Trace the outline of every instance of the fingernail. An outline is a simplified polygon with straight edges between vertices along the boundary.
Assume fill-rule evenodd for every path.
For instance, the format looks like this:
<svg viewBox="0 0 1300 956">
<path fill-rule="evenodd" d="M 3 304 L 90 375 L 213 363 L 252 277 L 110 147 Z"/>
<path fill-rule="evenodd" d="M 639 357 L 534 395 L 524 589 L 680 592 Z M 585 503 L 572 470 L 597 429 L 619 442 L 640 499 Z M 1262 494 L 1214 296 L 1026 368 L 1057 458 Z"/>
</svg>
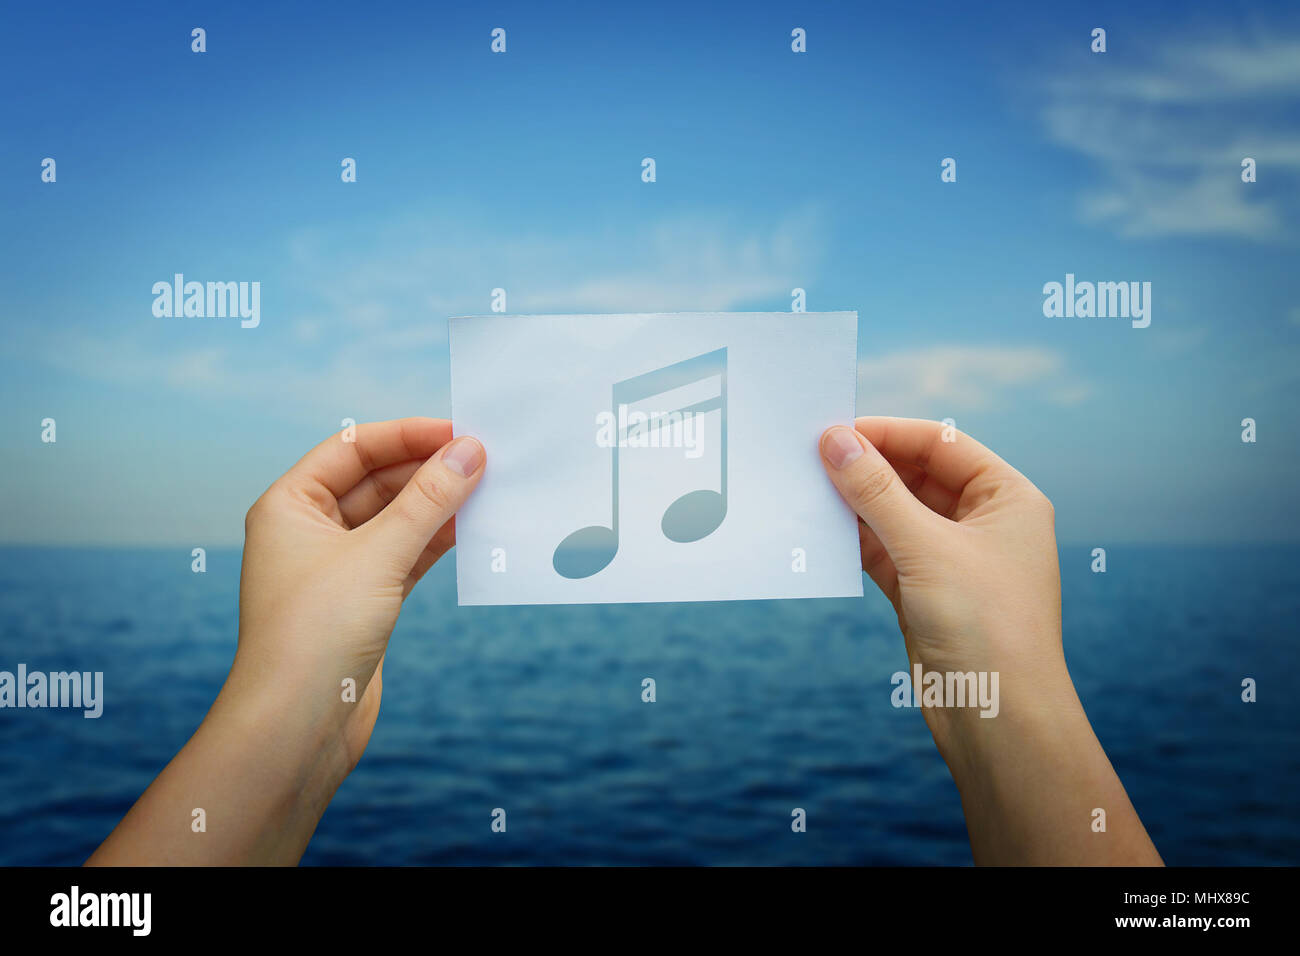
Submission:
<svg viewBox="0 0 1300 956">
<path fill-rule="evenodd" d="M 861 456 L 864 450 L 856 432 L 845 426 L 837 426 L 830 429 L 823 435 L 821 452 L 833 469 L 840 470 Z"/>
<path fill-rule="evenodd" d="M 463 477 L 469 477 L 478 469 L 484 458 L 484 452 L 480 443 L 475 439 L 468 437 L 459 437 L 449 444 L 443 454 L 442 461 L 451 470 Z"/>
</svg>

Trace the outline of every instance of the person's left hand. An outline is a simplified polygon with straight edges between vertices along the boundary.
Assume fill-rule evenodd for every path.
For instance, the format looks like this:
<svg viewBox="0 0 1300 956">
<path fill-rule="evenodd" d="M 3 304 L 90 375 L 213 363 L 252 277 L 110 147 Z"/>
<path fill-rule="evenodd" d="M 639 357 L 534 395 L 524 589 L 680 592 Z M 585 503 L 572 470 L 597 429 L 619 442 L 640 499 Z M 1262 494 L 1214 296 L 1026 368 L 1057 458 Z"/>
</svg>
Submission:
<svg viewBox="0 0 1300 956">
<path fill-rule="evenodd" d="M 476 439 L 452 436 L 449 421 L 415 418 L 358 426 L 322 442 L 268 489 L 248 511 L 242 572 L 238 648 L 226 683 L 197 731 L 86 863 L 91 865 L 284 864 L 298 861 L 333 794 L 358 761 L 370 737 L 380 705 L 382 659 L 405 596 L 430 566 L 454 544 L 453 516 L 481 478 L 486 453 Z"/>
<path fill-rule="evenodd" d="M 248 512 L 241 581 L 239 642 L 234 664 L 223 697 L 293 694 L 292 724 L 332 738 L 340 730 L 348 769 L 355 765 L 369 739 L 379 708 L 383 654 L 403 601 L 416 582 L 454 543 L 454 514 L 478 483 L 486 456 L 475 438 L 452 438 L 452 423 L 445 420 L 413 418 L 357 425 L 353 442 L 346 431 L 332 436 L 306 455 L 259 498 Z M 354 681 L 355 703 L 346 700 L 345 682 Z"/>
</svg>

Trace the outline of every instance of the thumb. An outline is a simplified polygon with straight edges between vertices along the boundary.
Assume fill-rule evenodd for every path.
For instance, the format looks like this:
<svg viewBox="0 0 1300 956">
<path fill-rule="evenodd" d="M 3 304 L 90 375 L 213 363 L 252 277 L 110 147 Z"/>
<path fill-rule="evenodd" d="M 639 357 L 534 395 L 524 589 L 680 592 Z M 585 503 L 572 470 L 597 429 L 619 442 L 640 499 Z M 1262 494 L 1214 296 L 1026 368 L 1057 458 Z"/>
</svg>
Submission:
<svg viewBox="0 0 1300 956">
<path fill-rule="evenodd" d="M 400 492 L 380 513 L 362 526 L 371 540 L 404 573 L 409 573 L 432 538 L 465 502 L 482 476 L 485 457 L 483 446 L 474 438 L 462 436 L 451 441 L 432 456 L 414 473 Z"/>
<path fill-rule="evenodd" d="M 872 530 L 891 557 L 896 555 L 896 550 L 930 529 L 934 514 L 908 490 L 892 466 L 869 441 L 854 428 L 836 425 L 822 435 L 820 446 L 823 462 L 832 481 L 843 498 Z"/>
</svg>

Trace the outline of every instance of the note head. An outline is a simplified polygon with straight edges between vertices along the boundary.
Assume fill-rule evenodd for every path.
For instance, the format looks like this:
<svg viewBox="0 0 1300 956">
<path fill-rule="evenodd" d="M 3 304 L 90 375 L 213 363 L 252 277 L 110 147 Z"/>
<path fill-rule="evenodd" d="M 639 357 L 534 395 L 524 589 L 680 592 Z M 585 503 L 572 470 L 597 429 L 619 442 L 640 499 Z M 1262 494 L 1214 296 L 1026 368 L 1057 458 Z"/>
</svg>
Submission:
<svg viewBox="0 0 1300 956">
<path fill-rule="evenodd" d="M 690 543 L 706 537 L 718 528 L 725 517 L 728 499 L 722 494 L 712 490 L 704 489 L 687 493 L 672 503 L 663 515 L 661 525 L 664 535 L 670 540 L 680 543 Z"/>
<path fill-rule="evenodd" d="M 556 549 L 553 559 L 553 565 L 557 573 L 566 578 L 577 579 L 589 577 L 604 569 L 613 559 L 619 547 L 618 535 L 612 528 L 598 525 L 582 528 L 568 535 Z"/>
</svg>

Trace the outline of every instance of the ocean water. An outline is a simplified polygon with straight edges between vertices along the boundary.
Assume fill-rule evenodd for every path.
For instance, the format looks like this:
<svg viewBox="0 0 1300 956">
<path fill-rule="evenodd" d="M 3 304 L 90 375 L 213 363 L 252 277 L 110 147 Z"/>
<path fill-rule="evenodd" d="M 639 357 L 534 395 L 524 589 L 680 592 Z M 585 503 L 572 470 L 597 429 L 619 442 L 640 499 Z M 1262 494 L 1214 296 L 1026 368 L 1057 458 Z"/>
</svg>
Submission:
<svg viewBox="0 0 1300 956">
<path fill-rule="evenodd" d="M 457 609 L 452 561 L 444 559 L 410 596 L 388 651 L 382 713 L 367 752 L 324 816 L 303 864 L 970 864 L 959 798 L 918 711 L 890 706 L 890 674 L 908 666 L 892 611 L 868 581 L 864 599 L 713 604 Z M 1062 549 L 1066 655 L 1088 714 L 1159 850 L 1169 864 L 1300 864 L 1300 645 L 1300 548 L 1109 548 L 1107 574 L 1090 574 L 1088 548 Z M 84 860 L 196 727 L 224 679 L 236 641 L 239 552 L 209 552 L 207 574 L 192 574 L 188 550 L 163 551 L 0 548 L 0 669 L 104 671 L 104 716 L 94 721 L 72 710 L 0 710 L 0 865 L 77 864 Z M 1241 703 L 1240 682 L 1246 675 L 1258 680 L 1258 703 Z M 508 833 L 489 832 L 494 807 L 508 810 Z M 807 833 L 790 832 L 790 810 L 807 810 Z M 641 679 L 657 679 L 657 703 L 640 701 Z"/>
</svg>

